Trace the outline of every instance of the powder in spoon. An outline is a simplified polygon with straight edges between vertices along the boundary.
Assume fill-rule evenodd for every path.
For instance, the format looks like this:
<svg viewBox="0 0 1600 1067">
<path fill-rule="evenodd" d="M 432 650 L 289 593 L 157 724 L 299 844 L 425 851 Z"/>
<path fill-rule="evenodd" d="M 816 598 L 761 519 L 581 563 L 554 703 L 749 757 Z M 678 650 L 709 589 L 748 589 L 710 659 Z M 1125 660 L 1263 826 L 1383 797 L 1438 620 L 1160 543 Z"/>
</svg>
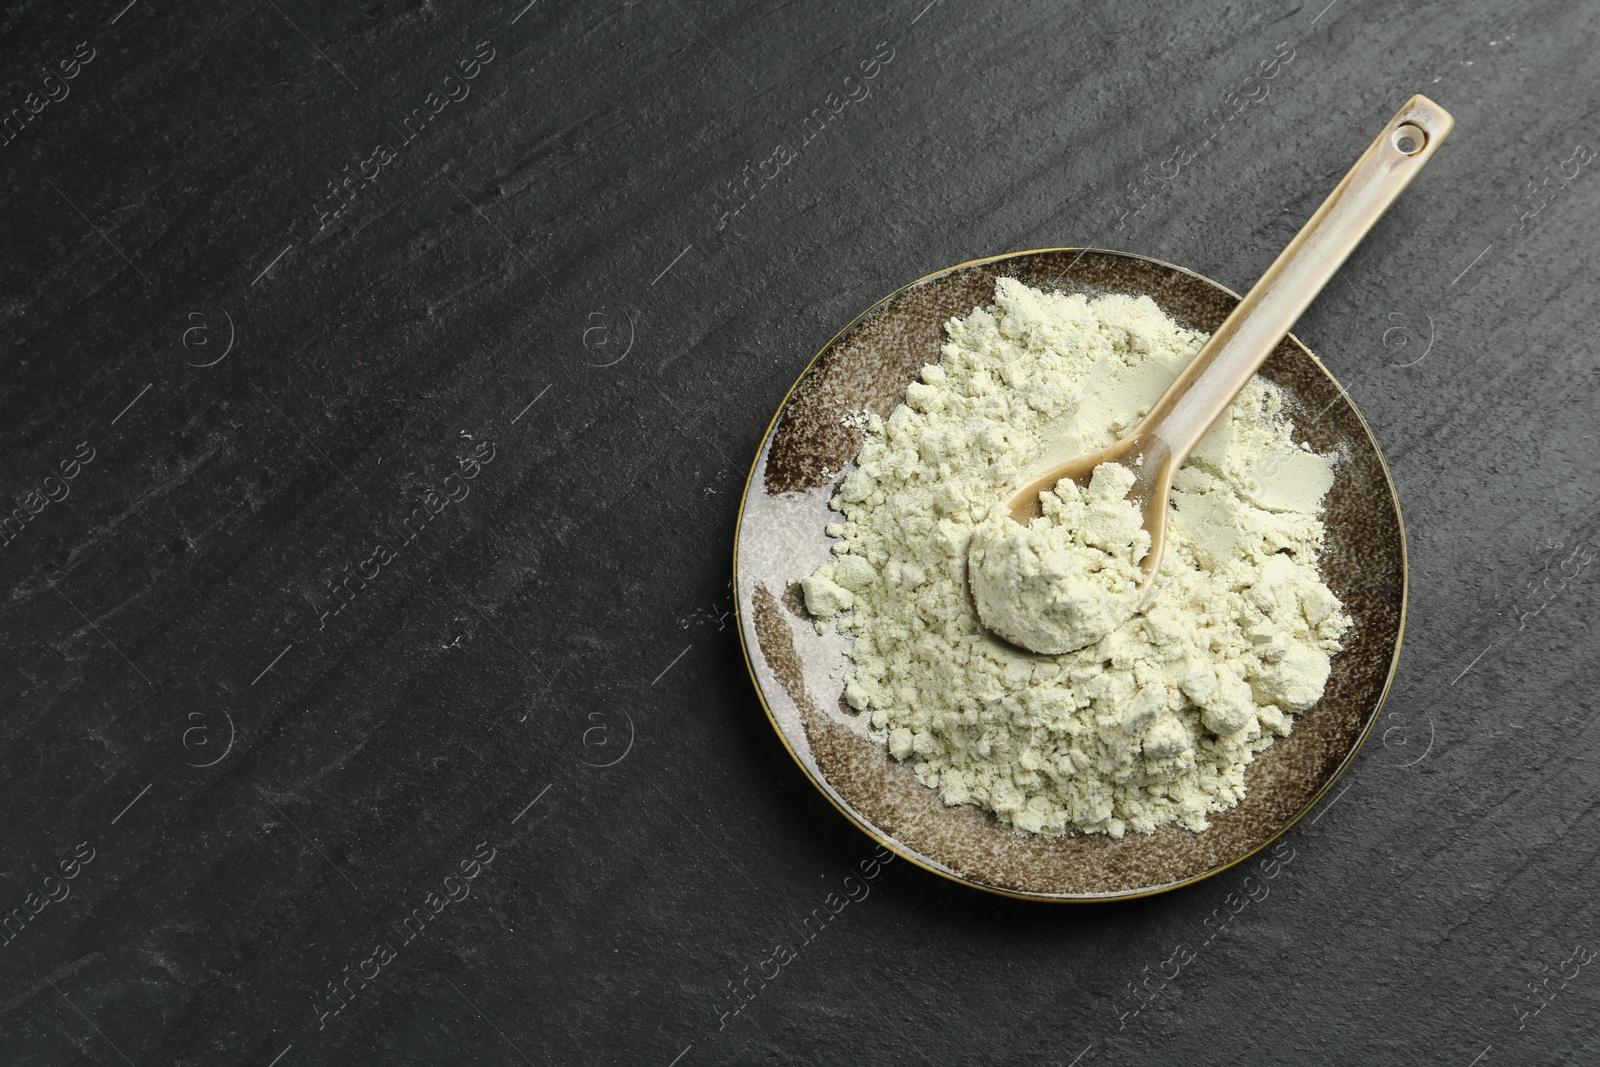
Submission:
<svg viewBox="0 0 1600 1067">
<path fill-rule="evenodd" d="M 1001 278 L 991 304 L 947 323 L 948 344 L 887 420 L 869 414 L 857 463 L 833 499 L 843 519 L 829 527 L 836 559 L 801 582 L 808 611 L 853 637 L 845 700 L 865 713 L 896 759 L 913 760 L 916 775 L 951 805 L 976 804 L 1023 833 L 1147 831 L 1174 821 L 1195 831 L 1245 796 L 1245 766 L 1319 699 L 1349 620 L 1318 575 L 1321 498 L 1332 482 L 1332 461 L 1296 443 L 1277 388 L 1259 377 L 1251 381 L 1176 474 L 1167 548 L 1152 603 L 1087 648 L 1060 655 L 1033 655 L 993 638 L 978 619 L 968 591 L 969 540 L 1026 473 L 1108 446 L 1137 422 L 1206 338 L 1176 325 L 1147 297 L 1062 295 Z M 1075 506 L 1063 486 L 1060 515 Z"/>
<path fill-rule="evenodd" d="M 978 616 L 991 630 L 1015 644 L 1035 652 L 1061 654 L 1093 644 L 1132 618 L 1139 600 L 1140 562 L 1152 542 L 1137 506 L 1126 497 L 1136 480 L 1132 470 L 1109 462 L 1094 469 L 1087 489 L 1065 480 L 1039 496 L 1043 514 L 1026 525 L 1014 521 L 1004 503 L 998 504 L 972 534 L 969 551 L 969 580 Z"/>
</svg>

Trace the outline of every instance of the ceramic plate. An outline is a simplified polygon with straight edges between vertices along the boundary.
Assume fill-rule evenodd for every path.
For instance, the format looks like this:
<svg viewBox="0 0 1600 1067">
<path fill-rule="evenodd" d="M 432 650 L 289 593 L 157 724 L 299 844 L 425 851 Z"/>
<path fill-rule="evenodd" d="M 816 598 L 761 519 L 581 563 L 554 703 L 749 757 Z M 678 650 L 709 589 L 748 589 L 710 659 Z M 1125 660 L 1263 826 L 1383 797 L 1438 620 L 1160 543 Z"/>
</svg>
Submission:
<svg viewBox="0 0 1600 1067">
<path fill-rule="evenodd" d="M 1397 662 L 1403 629 L 1407 582 L 1405 541 L 1398 501 L 1379 447 L 1351 399 L 1312 353 L 1291 336 L 1283 341 L 1259 372 L 1283 389 L 1298 439 L 1341 458 L 1325 504 L 1326 546 L 1321 561 L 1323 577 L 1354 621 L 1320 702 L 1297 717 L 1292 733 L 1260 754 L 1246 771 L 1247 798 L 1234 809 L 1210 816 L 1211 829 L 1197 834 L 1174 825 L 1113 840 L 1101 835 L 1021 836 L 976 806 L 946 807 L 870 734 L 869 722 L 841 700 L 848 640 L 834 632 L 818 635 L 803 611 L 797 582 L 831 557 L 823 526 L 840 518 L 827 504 L 859 448 L 862 436 L 841 419 L 845 411 L 867 409 L 887 418 L 923 365 L 939 361 L 944 322 L 991 301 L 997 277 L 1012 277 L 1037 288 L 1067 292 L 1148 294 L 1175 322 L 1212 332 L 1239 301 L 1237 294 L 1199 275 L 1149 258 L 1104 250 L 1054 249 L 1025 252 L 964 264 L 918 280 L 873 305 L 827 344 L 795 382 L 766 432 L 745 489 L 735 541 L 734 578 L 741 639 L 754 684 L 772 724 L 801 769 L 838 809 L 871 837 L 928 870 L 981 889 L 1031 899 L 1059 901 L 1105 900 L 1160 893 L 1219 872 L 1264 847 L 1304 815 L 1349 764 L 1379 713 Z"/>
</svg>

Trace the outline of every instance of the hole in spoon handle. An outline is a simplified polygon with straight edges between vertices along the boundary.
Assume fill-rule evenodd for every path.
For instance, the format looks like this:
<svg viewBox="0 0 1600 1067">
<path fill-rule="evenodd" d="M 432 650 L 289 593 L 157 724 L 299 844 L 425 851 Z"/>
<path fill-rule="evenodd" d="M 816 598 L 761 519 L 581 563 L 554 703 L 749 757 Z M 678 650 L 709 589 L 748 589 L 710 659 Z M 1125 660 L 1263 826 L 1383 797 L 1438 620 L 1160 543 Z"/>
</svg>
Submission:
<svg viewBox="0 0 1600 1067">
<path fill-rule="evenodd" d="M 1391 137 L 1391 142 L 1397 151 L 1406 156 L 1414 155 L 1425 147 L 1428 139 L 1425 131 L 1411 123 L 1404 123 L 1395 129 Z"/>
</svg>

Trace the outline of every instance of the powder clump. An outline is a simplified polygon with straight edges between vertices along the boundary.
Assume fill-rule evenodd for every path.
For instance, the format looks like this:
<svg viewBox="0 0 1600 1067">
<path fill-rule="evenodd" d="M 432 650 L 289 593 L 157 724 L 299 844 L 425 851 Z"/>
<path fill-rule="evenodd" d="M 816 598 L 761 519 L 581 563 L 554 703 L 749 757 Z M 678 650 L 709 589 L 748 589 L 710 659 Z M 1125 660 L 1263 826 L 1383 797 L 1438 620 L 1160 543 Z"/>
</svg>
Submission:
<svg viewBox="0 0 1600 1067">
<path fill-rule="evenodd" d="M 823 629 L 832 621 L 853 640 L 844 700 L 865 713 L 894 758 L 914 761 L 915 774 L 948 804 L 977 804 L 1023 833 L 1150 831 L 1174 821 L 1194 831 L 1243 798 L 1245 766 L 1319 699 L 1350 621 L 1318 575 L 1321 497 L 1332 481 L 1332 460 L 1295 443 L 1278 388 L 1258 377 L 1250 382 L 1176 475 L 1167 547 L 1153 601 L 1086 647 L 1059 655 L 1034 655 L 995 639 L 980 622 L 968 591 L 967 552 L 1004 497 L 1031 471 L 1108 446 L 1135 424 L 1206 338 L 1177 326 L 1147 297 L 1048 294 L 1001 277 L 991 304 L 949 321 L 940 363 L 926 367 L 889 418 L 866 415 L 862 450 L 831 503 L 844 519 L 829 525 L 835 559 L 801 582 L 806 607 Z M 1046 541 L 1078 538 L 1110 559 L 1100 561 L 1111 599 L 1120 596 L 1144 550 L 1115 529 L 1115 468 L 1108 468 L 1100 487 L 1059 486 L 1038 532 Z M 1105 504 L 1107 528 L 1085 520 Z"/>
<path fill-rule="evenodd" d="M 1013 643 L 1038 653 L 1062 654 L 1096 642 L 1132 617 L 1139 601 L 1139 565 L 1152 543 L 1137 506 L 1126 497 L 1136 478 L 1127 468 L 1110 462 L 1094 469 L 1087 489 L 1065 480 L 1039 496 L 1043 514 L 1025 526 L 1012 520 L 1005 504 L 998 504 L 972 534 L 969 550 L 969 580 L 978 616 L 992 630 Z"/>
</svg>

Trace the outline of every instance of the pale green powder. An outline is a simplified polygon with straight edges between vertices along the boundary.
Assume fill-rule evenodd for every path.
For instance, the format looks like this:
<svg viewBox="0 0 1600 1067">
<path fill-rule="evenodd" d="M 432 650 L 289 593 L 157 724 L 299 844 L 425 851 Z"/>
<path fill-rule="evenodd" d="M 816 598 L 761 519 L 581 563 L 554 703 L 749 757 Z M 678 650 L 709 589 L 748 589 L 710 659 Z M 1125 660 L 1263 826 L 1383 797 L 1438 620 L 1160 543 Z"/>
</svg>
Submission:
<svg viewBox="0 0 1600 1067">
<path fill-rule="evenodd" d="M 951 804 L 976 803 L 1023 832 L 1059 834 L 1073 829 L 1117 835 L 1177 821 L 1195 831 L 1243 797 L 1245 766 L 1320 696 L 1349 620 L 1316 572 L 1323 534 L 1319 504 L 1332 479 L 1332 462 L 1296 445 L 1277 389 L 1259 378 L 1251 382 L 1177 475 L 1168 546 L 1155 598 L 1144 611 L 1088 648 L 1058 656 L 1028 654 L 990 636 L 978 620 L 967 590 L 968 541 L 994 507 L 1031 471 L 1108 445 L 1137 422 L 1205 338 L 1173 325 L 1148 298 L 1046 295 L 1011 279 L 999 279 L 993 304 L 947 324 L 949 343 L 887 420 L 868 416 L 863 448 L 833 503 L 845 520 L 829 526 L 837 559 L 802 583 L 808 610 L 854 636 L 845 699 L 871 716 L 895 759 L 915 759 L 916 774 Z"/>
<path fill-rule="evenodd" d="M 1089 486 L 1081 488 L 1069 480 L 1039 495 L 1042 514 L 1025 526 L 1013 520 L 1004 502 L 997 504 L 971 537 L 968 555 L 969 584 L 978 616 L 989 629 L 1022 648 L 1041 653 L 1062 654 L 1093 644 L 1130 619 L 1139 604 L 1140 562 L 1152 544 L 1138 508 L 1127 496 L 1136 479 L 1131 470 L 1116 464 L 1102 464 L 1093 471 Z"/>
</svg>

